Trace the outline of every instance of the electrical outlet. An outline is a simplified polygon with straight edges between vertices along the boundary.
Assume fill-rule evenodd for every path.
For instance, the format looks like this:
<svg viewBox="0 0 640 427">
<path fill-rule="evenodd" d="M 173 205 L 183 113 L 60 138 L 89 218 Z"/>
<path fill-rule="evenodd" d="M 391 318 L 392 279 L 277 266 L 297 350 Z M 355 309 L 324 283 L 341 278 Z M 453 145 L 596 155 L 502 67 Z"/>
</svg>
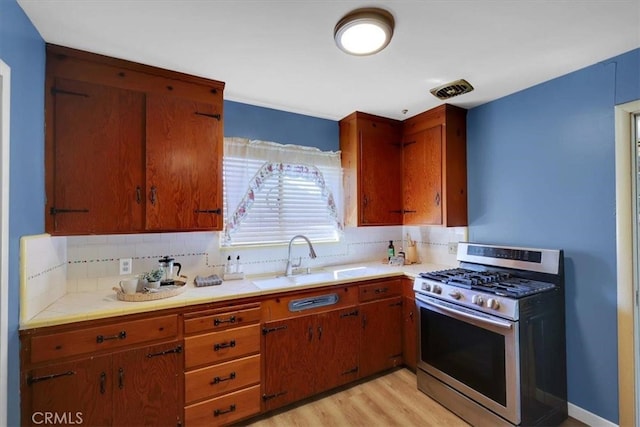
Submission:
<svg viewBox="0 0 640 427">
<path fill-rule="evenodd" d="M 118 261 L 120 262 L 119 267 L 119 274 L 121 275 L 125 275 L 132 274 L 132 258 L 122 258 Z"/>
<path fill-rule="evenodd" d="M 458 247 L 458 243 L 456 242 L 449 242 L 448 245 L 448 254 L 456 255 L 457 253 Z"/>
</svg>

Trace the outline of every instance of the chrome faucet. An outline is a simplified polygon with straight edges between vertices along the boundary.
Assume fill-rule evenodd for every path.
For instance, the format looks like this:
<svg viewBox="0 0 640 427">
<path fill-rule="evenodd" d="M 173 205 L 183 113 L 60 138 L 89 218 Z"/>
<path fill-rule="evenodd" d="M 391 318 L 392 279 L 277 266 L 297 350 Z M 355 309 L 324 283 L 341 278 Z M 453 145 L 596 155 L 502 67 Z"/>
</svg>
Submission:
<svg viewBox="0 0 640 427">
<path fill-rule="evenodd" d="M 295 235 L 290 239 L 288 247 L 288 256 L 286 268 L 285 276 L 293 276 L 293 268 L 300 267 L 302 261 L 300 256 L 298 263 L 294 264 L 291 259 L 291 253 L 292 245 L 293 241 L 297 238 L 301 238 L 305 240 L 309 247 L 310 251 L 309 256 L 313 259 L 317 257 L 317 256 L 310 240 L 306 236 L 302 235 Z"/>
</svg>

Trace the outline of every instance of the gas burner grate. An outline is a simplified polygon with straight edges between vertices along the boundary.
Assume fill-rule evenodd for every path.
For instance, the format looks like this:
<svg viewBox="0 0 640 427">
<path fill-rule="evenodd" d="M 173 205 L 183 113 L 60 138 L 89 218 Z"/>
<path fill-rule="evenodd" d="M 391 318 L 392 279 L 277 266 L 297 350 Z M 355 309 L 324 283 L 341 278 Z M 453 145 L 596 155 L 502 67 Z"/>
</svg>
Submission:
<svg viewBox="0 0 640 427">
<path fill-rule="evenodd" d="M 482 291 L 496 295 L 517 298 L 553 288 L 553 284 L 543 282 L 539 282 L 513 276 L 510 273 L 502 271 L 478 271 L 461 268 L 452 269 L 423 273 L 419 275 L 422 278 L 432 280 L 449 285 L 457 287 Z"/>
</svg>

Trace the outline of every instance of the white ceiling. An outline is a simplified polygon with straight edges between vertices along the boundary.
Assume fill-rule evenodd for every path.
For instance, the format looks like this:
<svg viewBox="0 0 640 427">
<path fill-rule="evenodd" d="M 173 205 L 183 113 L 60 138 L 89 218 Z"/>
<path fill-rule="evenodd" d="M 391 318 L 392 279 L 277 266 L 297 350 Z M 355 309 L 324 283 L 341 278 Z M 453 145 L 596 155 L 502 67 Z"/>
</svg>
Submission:
<svg viewBox="0 0 640 427">
<path fill-rule="evenodd" d="M 80 49 L 224 81 L 226 99 L 336 120 L 356 110 L 402 119 L 444 103 L 429 93 L 430 88 L 461 78 L 467 79 L 476 89 L 472 92 L 450 99 L 449 103 L 470 108 L 631 50 L 640 47 L 640 0 L 631 0 L 257 0 L 17 0 L 46 42 Z M 394 36 L 389 46 L 377 55 L 365 57 L 349 56 L 336 48 L 332 30 L 339 19 L 352 10 L 366 6 L 383 7 L 393 14 L 396 23 Z"/>
</svg>

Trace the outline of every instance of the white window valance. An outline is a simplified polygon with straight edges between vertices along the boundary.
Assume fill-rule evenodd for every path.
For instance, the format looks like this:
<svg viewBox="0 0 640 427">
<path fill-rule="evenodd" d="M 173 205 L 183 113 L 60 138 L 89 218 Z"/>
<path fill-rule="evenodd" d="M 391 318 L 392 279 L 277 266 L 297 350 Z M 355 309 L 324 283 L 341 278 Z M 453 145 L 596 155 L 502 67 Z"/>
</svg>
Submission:
<svg viewBox="0 0 640 427">
<path fill-rule="evenodd" d="M 324 152 L 316 148 L 237 138 L 225 138 L 224 155 L 224 199 L 225 223 L 223 245 L 272 244 L 286 242 L 295 234 L 303 234 L 315 241 L 337 241 L 343 229 L 342 208 L 342 173 L 339 152 Z"/>
</svg>

